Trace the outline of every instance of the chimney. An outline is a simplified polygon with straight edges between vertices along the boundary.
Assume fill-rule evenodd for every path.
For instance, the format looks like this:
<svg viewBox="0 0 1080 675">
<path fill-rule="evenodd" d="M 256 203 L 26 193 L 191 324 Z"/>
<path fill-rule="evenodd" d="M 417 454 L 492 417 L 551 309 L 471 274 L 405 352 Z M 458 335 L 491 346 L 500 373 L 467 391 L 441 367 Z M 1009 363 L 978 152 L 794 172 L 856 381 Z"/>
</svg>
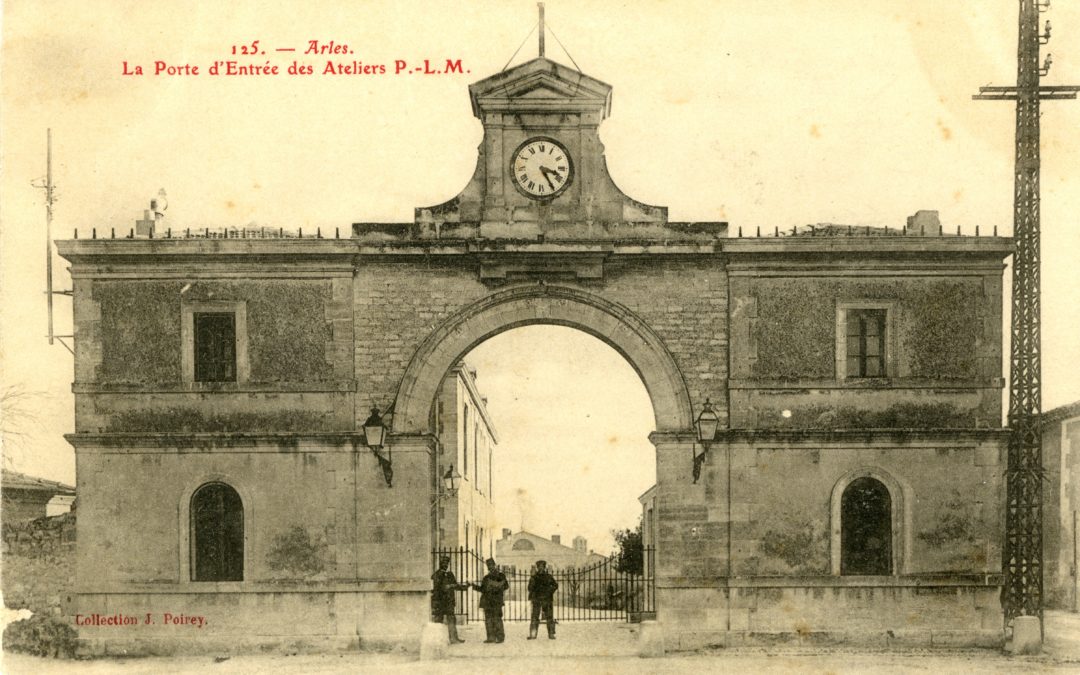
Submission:
<svg viewBox="0 0 1080 675">
<path fill-rule="evenodd" d="M 502 531 L 502 539 L 506 539 L 510 537 L 511 535 L 511 530 L 507 528 L 503 528 Z"/>
<path fill-rule="evenodd" d="M 155 228 L 156 222 L 152 209 L 144 210 L 143 219 L 136 221 L 135 232 L 136 236 L 145 237 L 153 236 Z"/>
<path fill-rule="evenodd" d="M 919 210 L 914 215 L 907 218 L 907 223 L 905 231 L 906 234 L 920 236 L 935 236 L 939 235 L 941 225 L 938 211 L 934 210 Z"/>
<path fill-rule="evenodd" d="M 553 544 L 561 544 L 561 536 L 557 534 L 555 534 L 550 537 Z"/>
</svg>

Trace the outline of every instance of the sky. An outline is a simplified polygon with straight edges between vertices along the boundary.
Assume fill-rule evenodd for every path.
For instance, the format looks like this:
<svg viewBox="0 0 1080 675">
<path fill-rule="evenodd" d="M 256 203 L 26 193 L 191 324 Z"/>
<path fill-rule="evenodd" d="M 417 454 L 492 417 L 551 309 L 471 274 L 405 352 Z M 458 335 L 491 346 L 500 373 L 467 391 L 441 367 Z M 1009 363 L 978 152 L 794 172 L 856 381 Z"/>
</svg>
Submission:
<svg viewBox="0 0 1080 675">
<path fill-rule="evenodd" d="M 577 535 L 586 537 L 590 549 L 606 554 L 613 550 L 612 529 L 635 528 L 642 511 L 638 497 L 656 482 L 656 454 L 647 436 L 656 428 L 649 396 L 636 372 L 620 354 L 600 340 L 575 329 L 559 326 L 530 326 L 501 333 L 473 349 L 464 359 L 477 370 L 477 388 L 488 397 L 488 408 L 500 439 L 494 457 L 493 501 L 499 521 L 495 529 L 526 530 L 547 538 L 558 533 L 567 544 Z"/>
<path fill-rule="evenodd" d="M 130 228 L 161 187 L 169 193 L 166 225 L 175 229 L 249 225 L 330 230 L 358 221 L 409 221 L 415 207 L 441 203 L 459 192 L 472 174 L 482 126 L 471 114 L 467 84 L 536 55 L 536 3 L 477 0 L 465 3 L 410 0 L 334 2 L 8 0 L 3 6 L 3 72 L 0 114 L 0 352 L 3 384 L 25 392 L 18 436 L 5 438 L 5 461 L 19 470 L 73 482 L 75 457 L 61 435 L 72 430 L 72 359 L 63 347 L 46 343 L 44 209 L 42 192 L 31 184 L 44 176 L 46 127 L 53 130 L 56 238 Z M 614 86 L 612 116 L 599 128 L 610 172 L 622 191 L 641 202 L 668 206 L 671 220 L 726 220 L 746 233 L 817 222 L 899 226 L 918 209 L 939 209 L 945 228 L 1011 233 L 1014 116 L 1011 104 L 970 100 L 980 85 L 1015 82 L 1016 1 L 946 3 L 930 0 L 775 0 L 766 4 L 716 0 L 653 1 L 553 0 L 546 3 L 549 56 Z M 1080 360 L 1080 280 L 1073 261 L 1080 248 L 1080 101 L 1043 104 L 1043 317 L 1044 409 L 1080 400 L 1080 381 L 1072 365 Z M 1061 2 L 1052 7 L 1054 64 L 1046 84 L 1080 84 L 1080 4 Z M 230 54 L 257 40 L 260 56 L 250 64 L 310 63 L 318 73 L 310 76 L 208 76 L 212 62 L 252 58 Z M 434 76 L 392 74 L 394 60 L 440 62 L 460 58 L 465 72 Z M 388 66 L 383 75 L 321 75 L 326 60 Z M 70 333 L 70 300 L 56 297 L 56 332 Z M 348 55 L 304 55 L 311 40 L 352 50 Z M 200 67 L 200 75 L 149 75 L 158 60 L 175 68 Z M 536 369 L 556 369 L 563 352 L 533 351 Z M 64 262 L 56 257 L 56 286 L 70 287 Z M 143 76 L 124 75 L 124 63 L 145 68 Z M 512 382 L 510 388 L 524 395 L 526 382 Z"/>
</svg>

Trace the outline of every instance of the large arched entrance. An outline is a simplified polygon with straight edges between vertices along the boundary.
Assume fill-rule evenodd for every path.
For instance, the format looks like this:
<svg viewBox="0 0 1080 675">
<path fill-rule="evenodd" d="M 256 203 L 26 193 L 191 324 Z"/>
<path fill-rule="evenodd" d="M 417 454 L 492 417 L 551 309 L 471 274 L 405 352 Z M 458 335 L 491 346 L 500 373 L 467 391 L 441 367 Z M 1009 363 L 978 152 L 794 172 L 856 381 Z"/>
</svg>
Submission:
<svg viewBox="0 0 1080 675">
<path fill-rule="evenodd" d="M 599 338 L 623 355 L 640 376 L 652 402 L 658 432 L 690 432 L 694 426 L 689 394 L 681 373 L 663 342 L 647 324 L 626 308 L 596 295 L 568 287 L 537 284 L 514 288 L 493 294 L 467 307 L 445 321 L 423 341 L 411 360 L 402 378 L 395 401 L 392 432 L 396 434 L 422 434 L 431 432 L 431 407 L 438 388 L 449 369 L 468 351 L 488 338 L 509 329 L 532 324 L 554 324 L 576 328 Z"/>
<path fill-rule="evenodd" d="M 446 395 L 440 391 L 448 375 L 474 347 L 495 336 L 517 328 L 539 324 L 563 326 L 587 333 L 611 347 L 629 364 L 643 384 L 653 411 L 650 439 L 686 433 L 693 425 L 689 394 L 679 370 L 663 342 L 640 318 L 624 307 L 593 294 L 573 288 L 537 284 L 501 291 L 470 305 L 445 321 L 422 342 L 405 372 L 395 405 L 392 432 L 400 437 L 444 434 L 440 409 Z M 562 580 L 555 613 L 559 621 L 605 621 L 656 616 L 655 573 L 658 555 L 651 541 L 641 551 L 643 569 L 629 572 L 613 557 L 590 555 L 587 563 L 567 565 L 555 573 Z M 466 546 L 446 547 L 437 515 L 432 517 L 433 562 L 444 555 L 451 555 L 459 577 L 478 578 L 483 575 L 483 557 L 491 553 L 480 546 L 468 550 L 476 542 L 477 528 L 465 526 Z M 432 469 L 432 502 L 439 505 L 442 474 L 455 459 L 469 477 L 468 452 L 464 454 L 465 467 L 457 450 L 445 457 L 441 448 L 435 454 Z M 523 607 L 529 568 L 516 568 L 506 570 L 511 580 L 511 593 Z M 473 620 L 479 615 L 469 594 L 463 593 L 457 604 L 459 615 Z M 649 485 L 625 497 L 632 503 Z M 524 620 L 524 614 L 509 612 L 507 620 Z M 472 420 L 465 423 L 468 428 L 478 417 L 474 411 Z"/>
</svg>

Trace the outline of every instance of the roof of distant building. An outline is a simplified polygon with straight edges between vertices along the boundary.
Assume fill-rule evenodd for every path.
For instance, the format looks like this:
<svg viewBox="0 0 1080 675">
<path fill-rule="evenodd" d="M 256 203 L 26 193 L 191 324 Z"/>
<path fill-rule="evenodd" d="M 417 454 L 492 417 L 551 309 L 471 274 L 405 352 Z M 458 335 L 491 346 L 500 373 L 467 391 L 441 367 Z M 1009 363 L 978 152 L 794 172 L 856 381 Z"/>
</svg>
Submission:
<svg viewBox="0 0 1080 675">
<path fill-rule="evenodd" d="M 1080 400 L 1072 403 L 1064 405 L 1042 413 L 1040 417 L 1044 426 L 1059 422 L 1068 418 L 1080 416 Z"/>
<path fill-rule="evenodd" d="M 3 469 L 0 484 L 0 489 L 12 489 L 46 491 L 52 492 L 58 495 L 75 495 L 75 487 L 66 484 L 32 476 L 12 470 Z"/>
</svg>

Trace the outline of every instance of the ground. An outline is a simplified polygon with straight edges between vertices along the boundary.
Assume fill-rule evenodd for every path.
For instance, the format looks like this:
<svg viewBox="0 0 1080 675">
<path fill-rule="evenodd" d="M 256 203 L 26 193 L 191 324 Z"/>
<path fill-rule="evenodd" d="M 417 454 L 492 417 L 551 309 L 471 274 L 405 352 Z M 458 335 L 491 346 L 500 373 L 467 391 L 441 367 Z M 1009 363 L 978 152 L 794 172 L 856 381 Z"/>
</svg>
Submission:
<svg viewBox="0 0 1080 675">
<path fill-rule="evenodd" d="M 722 671 L 756 673 L 860 673 L 870 671 L 885 673 L 1004 673 L 1027 672 L 1080 673 L 1080 613 L 1048 612 L 1045 651 L 1039 656 L 1011 657 L 992 650 L 862 650 L 850 648 L 742 648 L 674 655 L 655 660 L 635 657 L 636 627 L 623 623 L 560 623 L 556 641 L 546 640 L 543 629 L 538 640 L 527 641 L 524 623 L 507 623 L 507 642 L 500 645 L 483 644 L 483 624 L 473 623 L 461 630 L 467 642 L 451 649 L 451 658 L 436 662 L 421 662 L 408 654 L 285 655 L 250 655 L 218 660 L 213 657 L 107 659 L 73 662 L 4 654 L 2 673 L 121 675 L 169 673 L 209 673 L 216 675 L 263 672 L 288 673 L 443 673 L 472 672 L 524 674 L 533 673 L 698 673 Z"/>
</svg>

